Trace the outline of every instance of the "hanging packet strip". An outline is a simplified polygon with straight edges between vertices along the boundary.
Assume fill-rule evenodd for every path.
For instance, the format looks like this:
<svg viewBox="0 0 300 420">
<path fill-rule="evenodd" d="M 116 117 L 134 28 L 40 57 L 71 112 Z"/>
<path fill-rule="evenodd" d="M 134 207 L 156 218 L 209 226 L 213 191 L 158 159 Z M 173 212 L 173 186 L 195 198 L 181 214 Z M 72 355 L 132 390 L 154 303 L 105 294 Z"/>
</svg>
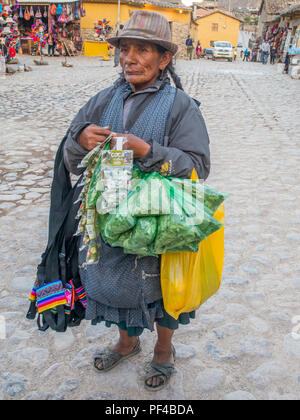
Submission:
<svg viewBox="0 0 300 420">
<path fill-rule="evenodd" d="M 100 245 L 98 228 L 95 222 L 96 202 L 97 195 L 94 198 L 94 194 L 97 194 L 95 188 L 96 183 L 99 176 L 99 172 L 101 163 L 101 147 L 105 149 L 110 147 L 109 143 L 112 136 L 109 136 L 104 143 L 98 146 L 87 154 L 78 167 L 85 168 L 83 180 L 80 186 L 83 186 L 79 199 L 82 202 L 77 216 L 80 220 L 78 229 L 75 235 L 83 235 L 81 250 L 87 247 L 87 258 L 86 260 L 87 264 L 92 264 L 98 261 L 100 254 Z M 92 205 L 88 203 L 92 201 Z"/>
</svg>

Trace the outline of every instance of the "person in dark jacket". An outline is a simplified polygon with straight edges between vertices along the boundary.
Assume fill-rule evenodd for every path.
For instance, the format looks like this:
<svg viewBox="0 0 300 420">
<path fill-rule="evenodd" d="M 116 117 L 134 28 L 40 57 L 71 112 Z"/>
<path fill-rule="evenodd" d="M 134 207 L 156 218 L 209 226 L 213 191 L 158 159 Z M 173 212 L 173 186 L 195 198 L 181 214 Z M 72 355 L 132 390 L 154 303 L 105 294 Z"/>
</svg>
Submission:
<svg viewBox="0 0 300 420">
<path fill-rule="evenodd" d="M 64 159 L 66 167 L 71 172 L 78 175 L 84 170 L 77 167 L 84 156 L 111 134 L 125 137 L 126 141 L 123 148 L 134 151 L 135 162 L 143 172 L 157 172 L 165 176 L 189 178 L 195 168 L 200 179 L 207 179 L 210 169 L 209 140 L 204 120 L 195 101 L 184 92 L 179 79 L 171 65 L 171 60 L 178 48 L 172 41 L 168 21 L 158 13 L 146 11 L 134 11 L 130 19 L 118 35 L 107 40 L 114 46 L 120 48 L 120 62 L 123 72 L 120 78 L 110 87 L 96 94 L 79 112 L 71 124 L 64 148 Z M 194 312 L 181 314 L 177 321 L 167 314 L 164 308 L 160 283 L 160 258 L 144 257 L 139 259 L 134 255 L 124 254 L 123 249 L 118 247 L 113 248 L 103 242 L 100 236 L 101 248 L 101 256 L 98 264 L 86 265 L 86 250 L 79 253 L 80 276 L 87 294 L 86 319 L 92 320 L 93 324 L 104 321 L 107 325 L 116 324 L 119 329 L 119 340 L 117 344 L 98 353 L 94 359 L 94 367 L 99 373 L 110 370 L 123 360 L 136 354 L 140 351 L 139 337 L 145 328 L 153 330 L 156 322 L 157 332 L 157 339 L 150 371 L 145 375 L 145 387 L 150 390 L 158 390 L 166 385 L 174 369 L 174 348 L 172 344 L 172 337 L 179 324 L 187 324 L 196 316 Z M 176 87 L 171 86 L 168 73 L 172 78 Z"/>
<path fill-rule="evenodd" d="M 274 44 L 271 46 L 270 53 L 270 64 L 275 64 L 276 60 L 277 52 L 276 46 Z"/>
<path fill-rule="evenodd" d="M 190 35 L 188 35 L 188 38 L 186 40 L 187 58 L 190 60 L 192 60 L 193 56 L 194 42 Z"/>
</svg>

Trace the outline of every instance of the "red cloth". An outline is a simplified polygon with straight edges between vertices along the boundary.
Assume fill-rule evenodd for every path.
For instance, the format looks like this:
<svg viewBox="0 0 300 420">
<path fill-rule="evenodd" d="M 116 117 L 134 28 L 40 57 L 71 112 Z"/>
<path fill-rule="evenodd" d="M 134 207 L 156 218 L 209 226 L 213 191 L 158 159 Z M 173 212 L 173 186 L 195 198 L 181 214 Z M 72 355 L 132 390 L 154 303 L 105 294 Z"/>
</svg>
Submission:
<svg viewBox="0 0 300 420">
<path fill-rule="evenodd" d="M 14 58 L 16 55 L 16 51 L 14 47 L 10 47 L 9 49 L 9 53 L 10 57 Z"/>
</svg>

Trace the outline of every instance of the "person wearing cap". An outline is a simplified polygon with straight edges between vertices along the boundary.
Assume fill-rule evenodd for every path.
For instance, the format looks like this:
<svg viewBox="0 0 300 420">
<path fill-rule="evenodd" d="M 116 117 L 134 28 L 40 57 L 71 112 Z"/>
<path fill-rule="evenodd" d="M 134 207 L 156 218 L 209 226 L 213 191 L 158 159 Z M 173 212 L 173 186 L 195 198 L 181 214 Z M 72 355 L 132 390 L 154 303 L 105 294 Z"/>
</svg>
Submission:
<svg viewBox="0 0 300 420">
<path fill-rule="evenodd" d="M 197 103 L 184 92 L 180 81 L 171 64 L 172 57 L 176 54 L 178 46 L 172 42 L 169 24 L 165 17 L 155 12 L 140 10 L 133 12 L 129 20 L 119 34 L 108 39 L 109 43 L 120 50 L 120 63 L 123 71 L 118 80 L 110 87 L 101 91 L 91 98 L 80 110 L 70 125 L 64 147 L 64 162 L 68 171 L 79 176 L 83 170 L 77 167 L 85 155 L 100 143 L 104 142 L 109 135 L 126 137 L 126 141 L 122 148 L 134 151 L 135 162 L 143 172 L 157 172 L 165 176 L 189 178 L 195 168 L 200 179 L 207 179 L 210 169 L 209 140 L 205 124 Z M 172 344 L 172 337 L 179 324 L 187 324 L 196 316 L 194 312 L 181 314 L 177 321 L 167 314 L 164 308 L 160 283 L 160 258 L 152 257 L 145 257 L 138 259 L 135 255 L 125 254 L 122 248 L 108 246 L 100 236 L 101 248 L 101 256 L 98 264 L 86 265 L 86 250 L 79 250 L 79 265 L 81 281 L 85 288 L 87 295 L 86 319 L 91 320 L 93 324 L 104 321 L 106 326 L 117 325 L 119 329 L 119 341 L 95 355 L 94 368 L 99 372 L 105 372 L 115 367 L 123 360 L 133 356 L 142 350 L 139 337 L 145 329 L 153 330 L 156 323 L 157 338 L 150 370 L 146 373 L 144 381 L 145 387 L 152 392 L 161 389 L 167 384 L 174 369 L 175 350 Z M 169 74 L 176 86 L 171 86 Z"/>
</svg>

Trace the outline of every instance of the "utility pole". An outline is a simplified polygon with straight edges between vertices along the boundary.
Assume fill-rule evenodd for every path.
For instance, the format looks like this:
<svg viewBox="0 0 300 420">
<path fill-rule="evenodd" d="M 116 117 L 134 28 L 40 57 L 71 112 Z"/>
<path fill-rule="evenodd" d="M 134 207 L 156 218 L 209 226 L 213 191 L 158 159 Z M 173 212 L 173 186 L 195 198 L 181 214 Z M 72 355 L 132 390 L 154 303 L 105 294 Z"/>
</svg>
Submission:
<svg viewBox="0 0 300 420">
<path fill-rule="evenodd" d="M 117 33 L 119 33 L 120 27 L 120 0 L 118 0 L 118 9 L 117 24 Z"/>
</svg>

